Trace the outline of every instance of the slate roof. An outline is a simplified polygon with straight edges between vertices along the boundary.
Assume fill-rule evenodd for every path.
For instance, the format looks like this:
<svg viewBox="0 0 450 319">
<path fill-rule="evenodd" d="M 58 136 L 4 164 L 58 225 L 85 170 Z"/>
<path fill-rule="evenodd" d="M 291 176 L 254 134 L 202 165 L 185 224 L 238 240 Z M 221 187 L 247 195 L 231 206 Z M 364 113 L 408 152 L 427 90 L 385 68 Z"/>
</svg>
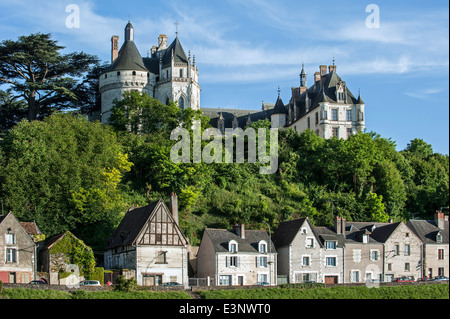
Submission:
<svg viewBox="0 0 450 319">
<path fill-rule="evenodd" d="M 128 211 L 117 228 L 112 237 L 108 239 L 106 250 L 116 248 L 116 247 L 130 245 L 134 242 L 147 221 L 157 206 L 163 200 L 152 202 L 152 203 L 144 207 L 137 208 Z"/>
<path fill-rule="evenodd" d="M 283 102 L 280 96 L 278 96 L 278 98 L 275 104 L 275 106 L 272 114 L 287 114 L 288 112 L 288 111 Z"/>
<path fill-rule="evenodd" d="M 203 108 L 202 106 L 201 110 L 204 115 L 210 118 L 210 123 L 213 128 L 218 128 L 218 120 L 221 113 L 224 120 L 225 128 L 232 128 L 233 121 L 234 117 L 237 117 L 239 127 L 244 129 L 247 125 L 247 121 L 249 116 L 252 123 L 256 122 L 260 120 L 269 119 L 274 109 L 264 111 L 260 110 L 251 110 L 233 109 L 211 108 Z"/>
<path fill-rule="evenodd" d="M 326 240 L 327 241 L 337 241 L 338 243 L 338 247 L 343 247 L 345 243 L 346 236 L 342 234 L 337 234 L 334 228 L 335 227 L 325 227 L 321 226 L 323 227 L 312 227 L 312 229 L 317 238 L 318 238 L 321 245 L 324 246 Z"/>
<path fill-rule="evenodd" d="M 442 243 L 449 243 L 449 222 L 447 221 L 444 222 L 444 229 L 438 228 L 434 220 L 409 220 L 407 225 L 411 228 L 422 241 L 423 243 L 428 244 L 436 244 L 436 236 L 439 231 L 442 235 Z"/>
<path fill-rule="evenodd" d="M 174 62 L 177 63 L 188 63 L 188 59 L 184 50 L 177 36 L 176 38 L 172 43 L 166 50 L 163 56 L 162 62 L 163 66 L 169 64 L 171 64 L 172 54 L 172 50 L 174 54 Z"/>
<path fill-rule="evenodd" d="M 276 247 L 280 247 L 287 246 L 292 243 L 292 242 L 299 231 L 301 226 L 303 225 L 307 218 L 297 219 L 292 221 L 288 221 L 280 223 L 277 229 L 272 237 L 272 239 Z"/>
<path fill-rule="evenodd" d="M 228 248 L 228 244 L 230 240 L 235 240 L 238 244 L 238 252 L 257 253 L 258 251 L 258 241 L 265 240 L 271 246 L 271 252 L 276 254 L 276 250 L 266 231 L 262 230 L 245 230 L 245 240 L 238 236 L 234 230 L 218 229 L 214 229 L 208 228 L 204 230 L 208 235 L 212 242 L 215 252 L 229 252 Z"/>
<path fill-rule="evenodd" d="M 105 71 L 106 72 L 125 70 L 142 71 L 146 72 L 150 71 L 146 67 L 144 63 L 143 59 L 134 41 L 125 41 L 119 52 L 119 56 L 117 58 Z"/>
</svg>

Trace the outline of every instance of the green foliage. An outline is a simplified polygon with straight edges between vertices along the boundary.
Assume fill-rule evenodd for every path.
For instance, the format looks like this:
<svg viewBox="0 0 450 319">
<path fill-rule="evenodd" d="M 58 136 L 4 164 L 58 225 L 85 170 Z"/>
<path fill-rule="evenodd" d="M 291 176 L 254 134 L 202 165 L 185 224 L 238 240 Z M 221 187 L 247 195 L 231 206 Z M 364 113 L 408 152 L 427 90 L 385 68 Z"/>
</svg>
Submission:
<svg viewBox="0 0 450 319">
<path fill-rule="evenodd" d="M 103 267 L 95 267 L 89 279 L 94 280 L 96 280 L 100 282 L 102 286 L 104 283 L 104 274 L 105 272 Z"/>
<path fill-rule="evenodd" d="M 137 282 L 135 278 L 126 279 L 124 276 L 118 276 L 117 280 L 117 284 L 114 286 L 114 290 L 116 291 L 125 292 L 136 291 L 138 288 Z"/>
<path fill-rule="evenodd" d="M 449 295 L 448 284 L 429 284 L 427 285 L 380 286 L 375 288 L 369 288 L 365 286 L 361 286 L 349 287 L 345 286 L 327 287 L 307 287 L 301 287 L 297 288 L 287 285 L 283 287 L 255 289 L 222 290 L 200 291 L 200 295 L 205 299 L 300 299 L 448 299 Z"/>
<path fill-rule="evenodd" d="M 21 97 L 27 105 L 26 110 L 28 120 L 41 119 L 51 114 L 56 110 L 60 110 L 72 107 L 78 107 L 84 103 L 89 103 L 92 92 L 85 88 L 86 81 L 79 81 L 92 67 L 98 64 L 98 58 L 84 53 L 75 53 L 62 54 L 63 47 L 58 45 L 56 41 L 52 40 L 50 34 L 35 33 L 28 36 L 20 36 L 17 41 L 7 40 L 0 43 L 0 85 L 5 84 L 9 85 L 16 98 Z M 9 103 L 9 107 L 12 107 L 13 115 L 23 117 L 23 103 L 16 105 Z"/>
<path fill-rule="evenodd" d="M 21 220 L 35 220 L 41 230 L 49 237 L 67 230 L 74 232 L 89 244 L 100 249 L 104 246 L 104 240 L 118 223 L 127 206 L 123 201 L 119 185 L 122 175 L 130 169 L 131 164 L 128 160 L 114 132 L 108 127 L 96 122 L 89 122 L 84 116 L 73 116 L 69 114 L 55 114 L 40 122 L 22 122 L 11 130 L 4 142 L 4 173 L 0 172 L 1 190 L 5 208 L 11 210 Z"/>
<path fill-rule="evenodd" d="M 78 239 L 71 233 L 68 230 L 63 237 L 57 243 L 52 246 L 50 250 L 50 254 L 63 254 L 67 259 L 66 264 L 75 264 L 79 266 L 81 275 L 86 277 L 87 279 L 91 279 L 91 277 L 94 273 L 95 267 L 95 260 L 93 252 L 91 248 L 85 245 L 82 241 Z M 66 274 L 61 268 L 60 271 L 60 279 L 67 277 L 70 273 Z"/>
</svg>

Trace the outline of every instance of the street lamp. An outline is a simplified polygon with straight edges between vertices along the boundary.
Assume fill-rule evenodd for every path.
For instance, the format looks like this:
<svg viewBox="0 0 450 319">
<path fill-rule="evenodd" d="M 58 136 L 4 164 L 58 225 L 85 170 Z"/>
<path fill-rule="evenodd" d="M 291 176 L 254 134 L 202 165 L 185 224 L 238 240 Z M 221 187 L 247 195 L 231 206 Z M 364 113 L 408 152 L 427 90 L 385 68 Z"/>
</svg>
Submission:
<svg viewBox="0 0 450 319">
<path fill-rule="evenodd" d="M 268 243 L 269 247 L 269 262 L 268 260 L 269 268 L 269 285 L 272 285 L 272 269 L 271 252 L 271 229 L 269 224 L 265 221 L 262 222 L 268 226 L 269 232 L 269 239 Z"/>
</svg>

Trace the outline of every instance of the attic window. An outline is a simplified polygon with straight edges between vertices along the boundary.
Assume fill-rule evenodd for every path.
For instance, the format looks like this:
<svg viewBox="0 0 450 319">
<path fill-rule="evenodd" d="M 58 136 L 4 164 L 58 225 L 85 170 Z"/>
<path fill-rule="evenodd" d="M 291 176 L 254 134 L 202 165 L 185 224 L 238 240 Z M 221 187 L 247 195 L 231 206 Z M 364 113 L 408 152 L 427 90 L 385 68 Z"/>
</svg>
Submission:
<svg viewBox="0 0 450 319">
<path fill-rule="evenodd" d="M 259 246 L 258 249 L 260 253 L 267 253 L 267 242 L 263 240 L 261 240 L 258 245 Z"/>
<path fill-rule="evenodd" d="M 7 233 L 6 236 L 6 244 L 9 245 L 14 245 L 15 243 L 15 235 L 12 233 Z"/>
<path fill-rule="evenodd" d="M 327 241 L 325 242 L 326 248 L 327 249 L 336 249 L 337 247 L 337 242 L 335 241 Z"/>
<path fill-rule="evenodd" d="M 436 242 L 438 243 L 442 243 L 442 233 L 440 232 L 438 232 L 436 236 Z"/>
<path fill-rule="evenodd" d="M 369 239 L 369 235 L 365 234 L 363 234 L 362 239 L 363 239 L 363 243 L 366 244 L 368 243 Z"/>
<path fill-rule="evenodd" d="M 228 248 L 231 253 L 237 253 L 238 251 L 238 245 L 236 241 L 232 240 L 231 240 L 228 245 Z"/>
</svg>

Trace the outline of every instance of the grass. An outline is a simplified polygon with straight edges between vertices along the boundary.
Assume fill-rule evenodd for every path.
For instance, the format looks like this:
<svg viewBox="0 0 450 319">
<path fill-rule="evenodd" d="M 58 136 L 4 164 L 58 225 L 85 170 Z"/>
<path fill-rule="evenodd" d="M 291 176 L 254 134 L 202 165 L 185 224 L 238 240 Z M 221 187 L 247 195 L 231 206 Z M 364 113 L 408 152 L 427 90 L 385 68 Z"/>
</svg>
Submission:
<svg viewBox="0 0 450 319">
<path fill-rule="evenodd" d="M 50 289 L 46 290 L 15 288 L 17 289 L 4 289 L 0 294 L 0 299 L 97 299 L 95 300 L 102 299 L 191 299 L 190 295 L 183 291 L 156 292 L 152 291 L 133 291 L 129 292 L 109 291 L 89 291 L 79 290 L 70 292 L 53 290 Z"/>
<path fill-rule="evenodd" d="M 271 288 L 218 290 L 204 291 L 199 292 L 200 296 L 205 299 L 449 299 L 449 284 L 428 284 L 423 285 L 382 286 L 377 288 L 369 288 L 365 286 L 351 287 L 339 286 L 326 288 L 320 285 L 308 287 L 289 285 Z M 0 299 L 191 299 L 190 295 L 184 291 L 169 291 L 165 292 L 153 291 L 132 291 L 128 292 L 118 291 L 90 291 L 78 290 L 70 292 L 47 289 L 45 290 L 28 289 L 20 288 L 12 289 L 6 288 L 0 294 Z"/>
<path fill-rule="evenodd" d="M 333 287 L 325 288 L 321 287 L 308 289 L 290 288 L 276 288 L 256 289 L 234 290 L 221 290 L 201 291 L 200 294 L 204 299 L 449 299 L 449 288 L 448 284 L 433 284 L 431 285 L 415 285 L 393 286 L 383 286 L 376 288 L 369 288 L 365 286 L 357 287 Z"/>
</svg>

